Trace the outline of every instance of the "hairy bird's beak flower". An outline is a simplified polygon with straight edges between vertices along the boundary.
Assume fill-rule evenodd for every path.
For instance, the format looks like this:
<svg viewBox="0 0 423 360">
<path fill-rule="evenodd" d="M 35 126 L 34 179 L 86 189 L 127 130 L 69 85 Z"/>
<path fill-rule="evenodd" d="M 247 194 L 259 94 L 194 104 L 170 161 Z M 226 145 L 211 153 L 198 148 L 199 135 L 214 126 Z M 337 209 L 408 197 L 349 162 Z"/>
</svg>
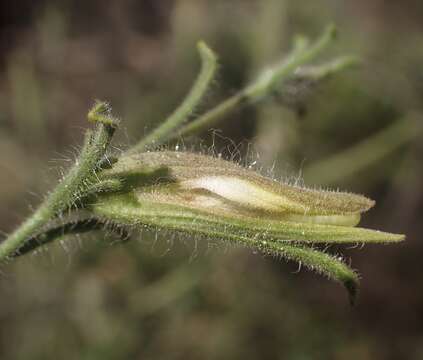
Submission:
<svg viewBox="0 0 423 360">
<path fill-rule="evenodd" d="M 375 202 L 363 196 L 349 193 L 302 188 L 278 182 L 231 162 L 209 156 L 181 152 L 159 151 L 134 154 L 121 157 L 113 167 L 104 171 L 101 175 L 103 179 L 119 179 L 124 185 L 119 193 L 104 195 L 92 205 L 93 211 L 106 219 L 130 225 L 144 225 L 214 238 L 219 238 L 257 248 L 264 252 L 281 256 L 298 262 L 343 283 L 348 288 L 352 302 L 358 285 L 358 275 L 344 263 L 340 257 L 335 257 L 312 247 L 316 243 L 358 243 L 397 242 L 403 240 L 405 236 L 355 227 L 359 223 L 361 214 L 373 206 Z"/>
<path fill-rule="evenodd" d="M 125 225 L 169 230 L 206 238 L 217 238 L 233 243 L 257 248 L 263 252 L 292 260 L 342 283 L 348 289 L 351 301 L 355 299 L 359 276 L 338 256 L 331 256 L 315 244 L 348 243 L 391 243 L 403 240 L 404 236 L 355 227 L 359 223 L 361 214 L 373 206 L 374 202 L 363 196 L 347 193 L 305 188 L 278 182 L 231 162 L 209 156 L 167 151 L 143 152 L 151 146 L 155 148 L 169 140 L 186 137 L 213 126 L 235 110 L 247 104 L 253 104 L 276 93 L 284 97 L 290 82 L 303 82 L 310 85 L 357 62 L 355 58 L 347 56 L 315 67 L 306 66 L 334 39 L 336 28 L 331 24 L 316 41 L 310 43 L 302 37 L 296 40 L 292 50 L 285 59 L 265 71 L 244 88 L 192 121 L 188 122 L 209 88 L 217 68 L 217 55 L 202 41 L 198 45 L 201 61 L 201 69 L 192 87 L 183 101 L 165 121 L 118 158 L 108 158 L 107 150 L 120 121 L 111 113 L 111 107 L 105 102 L 97 101 L 88 114 L 88 120 L 95 124 L 93 130 L 87 131 L 81 154 L 59 184 L 27 219 L 0 244 L 0 262 L 22 255 L 67 234 L 77 234 L 104 228 L 121 231 L 120 237 L 126 238 Z"/>
</svg>

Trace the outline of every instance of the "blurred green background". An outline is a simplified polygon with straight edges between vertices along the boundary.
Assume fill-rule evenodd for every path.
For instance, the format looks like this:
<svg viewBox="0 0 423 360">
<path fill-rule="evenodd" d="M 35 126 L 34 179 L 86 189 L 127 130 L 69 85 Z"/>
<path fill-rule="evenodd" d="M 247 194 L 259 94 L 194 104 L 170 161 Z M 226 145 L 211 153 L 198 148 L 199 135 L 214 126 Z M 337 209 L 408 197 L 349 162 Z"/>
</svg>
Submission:
<svg viewBox="0 0 423 360">
<path fill-rule="evenodd" d="M 362 68 L 346 71 L 315 88 L 305 99 L 300 89 L 292 89 L 292 107 L 282 106 L 276 99 L 243 109 L 220 124 L 218 132 L 207 132 L 182 146 L 187 149 L 213 149 L 228 158 L 247 159 L 271 170 L 274 177 L 366 194 L 378 202 L 361 223 L 366 227 L 407 234 L 407 241 L 400 245 L 342 249 L 362 275 L 362 287 L 358 306 L 350 309 L 343 287 L 287 263 L 240 248 L 232 248 L 217 241 L 206 243 L 165 233 L 141 233 L 132 241 L 121 245 L 101 233 L 57 243 L 38 255 L 26 256 L 0 270 L 0 359 L 423 359 L 423 292 L 422 275 L 423 147 L 423 3 L 418 0 L 327 1 L 237 0 L 154 0 L 86 1 L 19 0 L 0 2 L 0 229 L 6 234 L 18 225 L 54 184 L 75 157 L 87 126 L 85 115 L 95 98 L 109 100 L 125 123 L 115 142 L 117 152 L 160 122 L 180 103 L 200 67 L 194 44 L 202 38 L 220 55 L 220 74 L 202 108 L 210 107 L 242 87 L 262 68 L 280 59 L 288 51 L 293 34 L 301 33 L 315 38 L 329 22 L 337 23 L 340 35 L 335 45 L 323 55 L 321 61 L 343 53 L 357 54 L 364 60 Z"/>
</svg>

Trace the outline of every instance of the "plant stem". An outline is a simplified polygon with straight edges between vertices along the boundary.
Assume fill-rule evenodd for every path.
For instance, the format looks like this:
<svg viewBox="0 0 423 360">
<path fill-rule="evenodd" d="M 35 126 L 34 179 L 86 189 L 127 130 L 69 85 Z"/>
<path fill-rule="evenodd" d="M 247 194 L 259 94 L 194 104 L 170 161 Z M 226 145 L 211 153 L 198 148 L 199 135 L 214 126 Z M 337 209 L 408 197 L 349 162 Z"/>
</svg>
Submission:
<svg viewBox="0 0 423 360">
<path fill-rule="evenodd" d="M 190 123 L 182 127 L 172 138 L 183 136 L 189 136 L 209 128 L 214 125 L 239 108 L 245 105 L 254 103 L 262 99 L 276 90 L 286 78 L 297 70 L 302 65 L 310 61 L 322 51 L 335 37 L 336 31 L 335 26 L 329 25 L 321 36 L 313 45 L 309 46 L 304 38 L 300 38 L 295 42 L 294 47 L 287 59 L 273 67 L 266 70 L 251 84 Z"/>
<path fill-rule="evenodd" d="M 97 219 L 84 219 L 70 222 L 54 227 L 48 229 L 39 234 L 33 236 L 27 239 L 23 245 L 15 252 L 10 256 L 20 256 L 25 254 L 41 246 L 49 243 L 62 236 L 72 234 L 80 234 L 91 231 L 99 230 L 105 228 L 105 224 L 101 222 Z"/>
<path fill-rule="evenodd" d="M 16 253 L 25 243 L 30 238 L 52 219 L 74 204 L 84 195 L 84 191 L 90 187 L 95 180 L 95 172 L 97 165 L 104 155 L 113 135 L 117 125 L 117 121 L 110 116 L 108 106 L 104 103 L 98 102 L 88 114 L 88 119 L 93 122 L 97 123 L 94 132 L 87 132 L 83 149 L 79 158 L 69 172 L 55 189 L 29 218 L 0 244 L 0 262 L 10 257 L 16 255 Z"/>
<path fill-rule="evenodd" d="M 312 81 L 316 82 L 327 78 L 334 74 L 335 74 L 349 68 L 359 65 L 361 62 L 359 58 L 355 56 L 349 55 L 345 55 L 347 56 L 342 56 L 331 61 L 317 66 L 306 66 L 297 70 L 294 79 L 297 77 L 302 78 L 306 78 Z"/>
<path fill-rule="evenodd" d="M 182 103 L 162 124 L 133 147 L 128 152 L 132 152 L 143 151 L 147 146 L 152 145 L 156 146 L 161 144 L 171 136 L 175 129 L 185 122 L 199 104 L 213 79 L 217 66 L 217 60 L 216 56 L 210 48 L 203 42 L 198 42 L 198 50 L 200 54 L 202 63 L 201 70 L 194 84 L 189 93 Z"/>
</svg>

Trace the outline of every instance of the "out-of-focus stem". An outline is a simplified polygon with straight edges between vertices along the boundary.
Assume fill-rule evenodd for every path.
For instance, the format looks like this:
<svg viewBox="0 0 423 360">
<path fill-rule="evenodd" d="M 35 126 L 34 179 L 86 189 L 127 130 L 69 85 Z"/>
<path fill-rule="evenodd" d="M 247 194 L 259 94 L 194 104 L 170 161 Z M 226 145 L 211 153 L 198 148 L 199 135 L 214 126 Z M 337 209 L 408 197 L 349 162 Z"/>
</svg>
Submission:
<svg viewBox="0 0 423 360">
<path fill-rule="evenodd" d="M 241 107 L 248 104 L 252 104 L 275 92 L 276 90 L 286 78 L 294 73 L 299 67 L 315 58 L 335 37 L 336 31 L 335 26 L 329 25 L 319 39 L 311 46 L 307 46 L 307 42 L 302 38 L 298 38 L 294 45 L 293 49 L 286 59 L 261 73 L 256 80 L 234 95 L 207 112 L 190 123 L 182 127 L 172 138 L 192 135 L 214 126 L 221 120 Z"/>
</svg>

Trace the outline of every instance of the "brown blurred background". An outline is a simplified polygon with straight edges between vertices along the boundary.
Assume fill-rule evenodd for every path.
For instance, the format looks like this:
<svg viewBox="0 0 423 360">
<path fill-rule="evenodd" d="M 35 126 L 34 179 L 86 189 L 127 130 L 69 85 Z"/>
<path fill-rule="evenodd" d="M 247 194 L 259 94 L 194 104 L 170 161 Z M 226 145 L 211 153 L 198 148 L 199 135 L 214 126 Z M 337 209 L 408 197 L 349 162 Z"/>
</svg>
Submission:
<svg viewBox="0 0 423 360">
<path fill-rule="evenodd" d="M 273 175 L 290 180 L 301 179 L 308 185 L 338 188 L 369 195 L 378 205 L 365 216 L 362 226 L 407 234 L 407 241 L 400 245 L 342 249 L 363 277 L 358 307 L 350 308 L 342 287 L 303 270 L 297 273 L 297 266 L 241 248 L 234 249 L 216 242 L 206 244 L 165 234 L 141 233 L 136 240 L 120 245 L 101 234 L 59 242 L 37 256 L 26 256 L 0 270 L 0 359 L 423 359 L 422 218 L 423 205 L 422 166 L 423 72 L 423 4 L 420 0 L 327 1 L 237 0 L 163 0 L 79 1 L 24 0 L 0 2 L 0 230 L 10 232 L 35 207 L 76 155 L 86 126 L 85 114 L 95 98 L 109 100 L 125 123 L 115 142 L 116 150 L 134 142 L 172 111 L 189 88 L 200 66 L 194 44 L 202 38 L 220 55 L 220 73 L 203 107 L 208 108 L 246 84 L 260 69 L 284 56 L 295 33 L 316 37 L 329 22 L 337 23 L 340 39 L 321 58 L 326 60 L 337 54 L 356 53 L 365 61 L 361 68 L 340 74 L 317 87 L 307 98 L 296 101 L 288 108 L 274 100 L 243 109 L 221 123 L 219 133 L 205 133 L 184 146 L 204 149 L 213 145 L 227 157 L 256 159 L 262 167 L 274 168 Z"/>
</svg>

